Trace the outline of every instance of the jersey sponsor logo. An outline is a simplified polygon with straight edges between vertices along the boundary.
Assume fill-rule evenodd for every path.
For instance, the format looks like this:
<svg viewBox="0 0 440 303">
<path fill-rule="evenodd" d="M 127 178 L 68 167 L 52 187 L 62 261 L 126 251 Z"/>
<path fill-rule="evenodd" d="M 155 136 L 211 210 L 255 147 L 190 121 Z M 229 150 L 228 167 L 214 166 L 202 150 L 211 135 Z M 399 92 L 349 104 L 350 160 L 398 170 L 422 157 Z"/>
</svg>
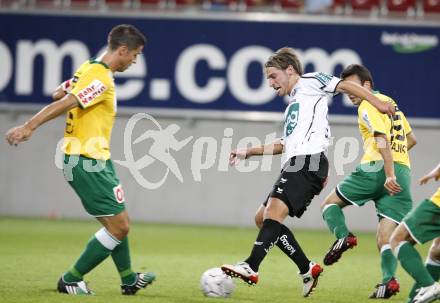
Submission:
<svg viewBox="0 0 440 303">
<path fill-rule="evenodd" d="M 84 107 L 91 102 L 105 91 L 107 87 L 100 81 L 99 80 L 95 80 L 92 82 L 86 87 L 80 91 L 76 95 L 80 102 Z"/>
<path fill-rule="evenodd" d="M 121 184 L 119 184 L 119 185 L 113 188 L 114 195 L 116 200 L 118 203 L 122 203 L 125 202 L 125 195 Z"/>
<path fill-rule="evenodd" d="M 294 247 L 289 243 L 287 239 L 287 235 L 283 235 L 278 239 L 281 240 L 281 244 L 283 245 L 286 250 L 290 252 L 289 255 L 293 255 L 295 252 L 296 251 Z"/>
<path fill-rule="evenodd" d="M 406 154 L 407 152 L 407 146 L 404 144 L 393 142 L 392 141 L 391 148 L 394 152 Z"/>
<path fill-rule="evenodd" d="M 286 137 L 290 135 L 294 130 L 298 123 L 299 109 L 299 103 L 292 103 L 289 107 L 285 122 L 285 130 L 284 132 Z"/>
<path fill-rule="evenodd" d="M 267 253 L 276 245 L 279 239 L 279 237 L 277 237 L 277 239 L 273 242 L 271 242 L 268 248 L 264 248 L 264 251 Z"/>
</svg>

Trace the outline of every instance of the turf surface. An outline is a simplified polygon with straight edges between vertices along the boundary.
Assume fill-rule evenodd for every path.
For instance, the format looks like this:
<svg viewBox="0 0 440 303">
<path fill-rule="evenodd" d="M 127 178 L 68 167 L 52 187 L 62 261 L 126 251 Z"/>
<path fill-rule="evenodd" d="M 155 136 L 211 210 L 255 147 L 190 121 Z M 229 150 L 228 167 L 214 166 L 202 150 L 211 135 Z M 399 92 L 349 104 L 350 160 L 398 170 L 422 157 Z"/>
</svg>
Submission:
<svg viewBox="0 0 440 303">
<path fill-rule="evenodd" d="M 157 281 L 150 287 L 141 291 L 134 297 L 124 297 L 119 294 L 119 278 L 110 258 L 85 277 L 97 295 L 93 297 L 80 297 L 58 294 L 55 290 L 57 281 L 61 273 L 70 267 L 82 251 L 88 239 L 99 227 L 98 223 L 91 221 L 32 219 L 0 217 L 0 302 L 6 303 L 29 302 L 116 302 L 182 303 L 199 302 L 296 302 L 372 302 L 367 298 L 380 278 L 379 256 L 375 247 L 375 235 L 371 233 L 357 233 L 359 245 L 355 249 L 345 253 L 340 262 L 330 267 L 326 267 L 315 292 L 308 298 L 301 298 L 301 282 L 296 273 L 298 269 L 277 248 L 273 249 L 260 268 L 260 283 L 253 288 L 236 279 L 236 288 L 231 298 L 225 299 L 204 298 L 199 289 L 199 279 L 204 270 L 226 263 L 241 261 L 246 257 L 256 236 L 256 230 L 251 228 L 240 228 L 149 224 L 133 223 L 130 232 L 130 243 L 134 270 L 157 272 Z M 299 231 L 295 234 L 309 257 L 313 260 L 322 263 L 322 258 L 334 239 L 327 231 Z M 407 293 L 412 282 L 409 276 L 399 267 L 398 276 L 402 291 L 388 302 L 405 302 Z M 428 245 L 420 249 L 424 259 Z"/>
</svg>

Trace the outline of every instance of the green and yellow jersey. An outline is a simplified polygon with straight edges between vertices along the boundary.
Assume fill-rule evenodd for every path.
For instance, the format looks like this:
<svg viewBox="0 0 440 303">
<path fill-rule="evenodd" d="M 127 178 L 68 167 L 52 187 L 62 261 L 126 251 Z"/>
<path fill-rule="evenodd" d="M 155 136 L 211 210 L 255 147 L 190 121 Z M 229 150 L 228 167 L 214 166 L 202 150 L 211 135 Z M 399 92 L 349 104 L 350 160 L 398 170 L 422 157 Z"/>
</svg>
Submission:
<svg viewBox="0 0 440 303">
<path fill-rule="evenodd" d="M 74 95 L 79 103 L 79 107 L 74 108 L 67 113 L 63 150 L 67 155 L 81 155 L 92 159 L 107 160 L 110 158 L 110 139 L 115 117 L 117 106 L 116 96 L 113 75 L 108 66 L 101 62 L 93 60 L 89 60 L 81 65 L 74 75 L 70 94 Z"/>
<path fill-rule="evenodd" d="M 391 145 L 392 154 L 394 162 L 400 163 L 410 167 L 410 161 L 407 148 L 407 140 L 406 135 L 410 133 L 412 130 L 403 112 L 397 109 L 392 120 L 388 115 L 380 113 L 373 105 L 366 101 L 362 101 L 358 108 L 358 121 L 359 127 L 364 143 L 365 153 L 360 163 L 382 160 L 382 156 L 379 152 L 377 145 L 374 138 L 374 133 L 380 133 L 386 135 Z M 395 101 L 389 97 L 379 93 L 375 93 L 376 97 L 385 102 L 390 102 L 396 105 Z"/>
<path fill-rule="evenodd" d="M 430 199 L 431 201 L 439 207 L 440 207 L 440 187 L 439 187 L 432 197 Z"/>
</svg>

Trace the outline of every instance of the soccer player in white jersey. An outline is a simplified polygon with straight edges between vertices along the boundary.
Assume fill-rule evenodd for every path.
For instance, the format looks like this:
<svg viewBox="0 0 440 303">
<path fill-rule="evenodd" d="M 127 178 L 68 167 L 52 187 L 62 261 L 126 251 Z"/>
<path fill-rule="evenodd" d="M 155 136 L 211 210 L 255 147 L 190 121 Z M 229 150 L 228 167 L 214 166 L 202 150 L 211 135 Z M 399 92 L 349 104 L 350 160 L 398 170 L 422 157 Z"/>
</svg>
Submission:
<svg viewBox="0 0 440 303">
<path fill-rule="evenodd" d="M 333 76 L 322 73 L 313 73 L 303 74 L 302 66 L 293 49 L 286 47 L 280 49 L 269 58 L 265 65 L 265 73 L 271 87 L 277 92 L 278 96 L 289 96 L 290 101 L 285 111 L 283 136 L 271 144 L 232 151 L 230 157 L 230 164 L 235 165 L 238 161 L 256 155 L 284 153 L 285 159 L 281 173 L 267 199 L 263 205 L 257 210 L 255 221 L 260 230 L 250 255 L 245 261 L 232 265 L 226 264 L 221 267 L 226 274 L 233 277 L 238 277 L 252 285 L 258 283 L 258 272 L 259 266 L 270 249 L 276 245 L 298 266 L 300 277 L 303 281 L 303 296 L 307 298 L 317 284 L 318 278 L 323 270 L 321 266 L 308 259 L 291 231 L 282 223 L 287 216 L 300 217 L 305 211 L 314 196 L 318 195 L 327 182 L 328 170 L 328 163 L 325 153 L 329 144 L 330 129 L 327 117 L 329 98 L 340 92 L 357 96 L 368 101 L 384 113 L 393 114 L 395 109 L 388 104 L 382 102 L 370 92 L 356 83 L 345 81 Z"/>
</svg>

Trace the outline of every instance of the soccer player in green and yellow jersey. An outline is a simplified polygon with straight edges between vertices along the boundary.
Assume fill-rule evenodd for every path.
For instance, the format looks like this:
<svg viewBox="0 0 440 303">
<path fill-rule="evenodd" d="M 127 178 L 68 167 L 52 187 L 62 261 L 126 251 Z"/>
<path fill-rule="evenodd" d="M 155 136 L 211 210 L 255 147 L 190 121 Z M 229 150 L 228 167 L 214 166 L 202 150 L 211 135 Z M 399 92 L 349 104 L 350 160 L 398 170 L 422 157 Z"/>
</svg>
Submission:
<svg viewBox="0 0 440 303">
<path fill-rule="evenodd" d="M 324 264 L 330 265 L 338 261 L 343 252 L 357 245 L 357 239 L 347 228 L 342 208 L 351 205 L 362 206 L 370 200 L 374 201 L 379 222 L 377 232 L 377 245 L 381 254 L 382 280 L 376 287 L 370 298 L 388 298 L 399 291 L 399 284 L 394 277 L 397 265 L 397 261 L 390 248 L 389 240 L 393 231 L 412 207 L 412 200 L 410 190 L 410 164 L 408 152 L 416 143 L 415 137 L 410 126 L 403 113 L 397 107 L 395 103 L 391 98 L 374 91 L 375 96 L 384 102 L 391 103 L 396 106 L 396 113 L 392 118 L 379 112 L 367 102 L 353 96 L 349 96 L 354 105 L 358 105 L 358 119 L 359 127 L 365 146 L 365 154 L 354 172 L 343 180 L 329 195 L 321 205 L 323 217 L 331 231 L 337 238 L 324 258 Z M 370 72 L 363 65 L 350 65 L 342 72 L 341 79 L 356 82 L 373 92 L 373 79 Z"/>
<path fill-rule="evenodd" d="M 129 219 L 124 203 L 124 194 L 110 158 L 110 139 L 115 117 L 117 103 L 113 73 L 125 71 L 130 65 L 136 63 L 136 58 L 142 51 L 146 41 L 144 35 L 132 25 L 118 25 L 112 29 L 108 36 L 108 45 L 105 53 L 98 58 L 87 61 L 76 71 L 73 78 L 63 83 L 54 93 L 55 102 L 48 105 L 24 124 L 8 131 L 6 137 L 9 144 L 16 145 L 29 139 L 37 127 L 56 117 L 67 112 L 65 135 L 63 149 L 65 154 L 64 163 L 64 175 L 79 197 L 86 211 L 100 222 L 104 226 L 92 236 L 81 255 L 74 264 L 58 281 L 58 292 L 72 294 L 93 294 L 83 281 L 83 277 L 109 256 L 113 259 L 121 278 L 121 290 L 123 295 L 132 295 L 155 279 L 154 273 L 137 273 L 132 270 L 128 243 Z"/>
<path fill-rule="evenodd" d="M 440 187 L 430 199 L 426 199 L 410 212 L 405 217 L 400 225 L 396 228 L 391 237 L 391 246 L 402 266 L 411 276 L 416 281 L 409 295 L 408 303 L 420 303 L 431 302 L 440 298 L 440 284 L 437 282 L 440 277 Z M 421 258 L 414 246 L 415 243 L 422 244 L 434 239 L 431 246 L 424 266 Z M 440 164 L 429 173 L 420 179 L 420 184 L 425 184 L 431 179 L 440 180 Z"/>
</svg>

